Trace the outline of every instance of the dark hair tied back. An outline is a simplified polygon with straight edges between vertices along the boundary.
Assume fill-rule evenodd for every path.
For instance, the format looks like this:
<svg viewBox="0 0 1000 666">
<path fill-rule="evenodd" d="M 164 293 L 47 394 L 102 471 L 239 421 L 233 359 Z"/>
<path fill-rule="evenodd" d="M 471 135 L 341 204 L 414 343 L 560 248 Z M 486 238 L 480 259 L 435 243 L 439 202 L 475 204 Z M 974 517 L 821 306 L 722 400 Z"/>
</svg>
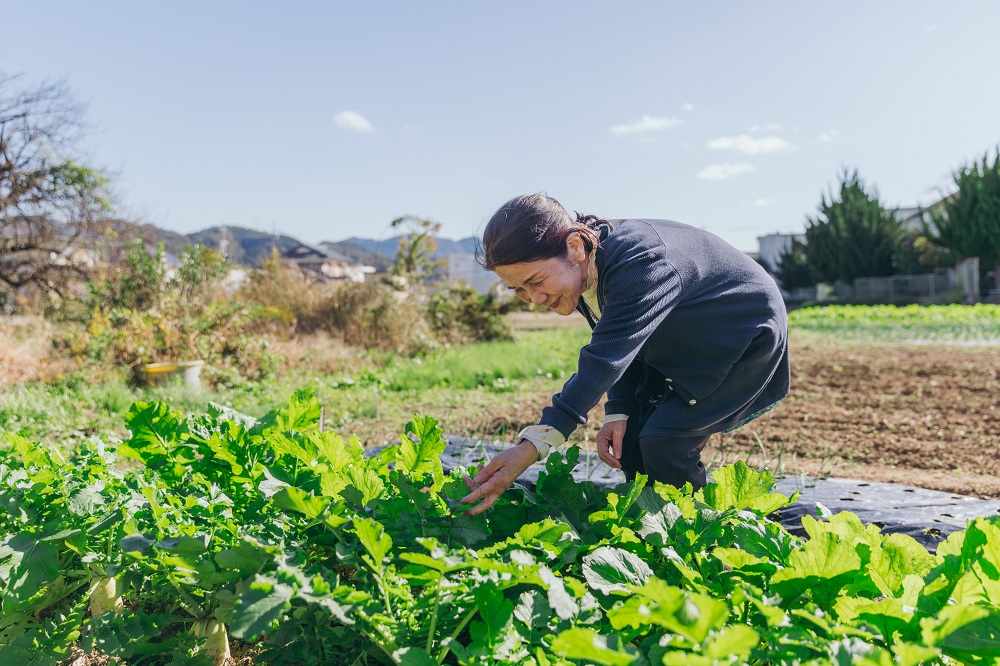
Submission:
<svg viewBox="0 0 1000 666">
<path fill-rule="evenodd" d="M 606 220 L 595 215 L 585 215 L 578 212 L 575 212 L 577 223 L 588 227 L 597 230 L 602 226 L 606 226 L 611 227 L 611 223 Z"/>
<path fill-rule="evenodd" d="M 540 193 L 515 197 L 499 208 L 486 225 L 481 246 L 477 247 L 476 259 L 486 269 L 493 270 L 498 266 L 510 265 L 556 257 L 565 257 L 568 251 L 566 241 L 570 234 L 578 232 L 588 253 L 600 245 L 600 230 L 603 225 L 611 229 L 611 223 L 597 216 L 576 213 L 574 220 L 557 200 Z"/>
</svg>

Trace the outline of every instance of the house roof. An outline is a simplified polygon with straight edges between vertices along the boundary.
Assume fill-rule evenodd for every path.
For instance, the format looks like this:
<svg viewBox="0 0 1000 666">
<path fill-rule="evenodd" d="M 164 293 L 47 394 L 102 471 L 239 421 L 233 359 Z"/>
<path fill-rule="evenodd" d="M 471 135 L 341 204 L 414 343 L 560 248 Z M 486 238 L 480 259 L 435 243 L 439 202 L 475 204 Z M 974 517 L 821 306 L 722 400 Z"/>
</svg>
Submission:
<svg viewBox="0 0 1000 666">
<path fill-rule="evenodd" d="M 352 265 L 357 263 L 356 261 L 344 254 L 323 246 L 302 243 L 284 252 L 282 256 L 288 259 L 302 259 L 313 258 L 322 259 L 328 261 Z"/>
</svg>

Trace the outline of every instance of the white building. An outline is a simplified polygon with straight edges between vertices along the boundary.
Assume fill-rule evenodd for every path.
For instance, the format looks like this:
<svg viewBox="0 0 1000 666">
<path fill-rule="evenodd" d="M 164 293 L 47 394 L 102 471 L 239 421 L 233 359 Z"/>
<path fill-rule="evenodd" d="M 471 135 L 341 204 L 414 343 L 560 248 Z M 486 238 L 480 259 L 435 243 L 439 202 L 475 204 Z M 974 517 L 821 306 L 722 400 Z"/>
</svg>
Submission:
<svg viewBox="0 0 1000 666">
<path fill-rule="evenodd" d="M 805 238 L 805 234 L 792 234 L 775 233 L 757 237 L 758 243 L 758 259 L 769 271 L 773 273 L 777 270 L 781 254 L 791 247 L 793 239 L 804 243 Z"/>
</svg>

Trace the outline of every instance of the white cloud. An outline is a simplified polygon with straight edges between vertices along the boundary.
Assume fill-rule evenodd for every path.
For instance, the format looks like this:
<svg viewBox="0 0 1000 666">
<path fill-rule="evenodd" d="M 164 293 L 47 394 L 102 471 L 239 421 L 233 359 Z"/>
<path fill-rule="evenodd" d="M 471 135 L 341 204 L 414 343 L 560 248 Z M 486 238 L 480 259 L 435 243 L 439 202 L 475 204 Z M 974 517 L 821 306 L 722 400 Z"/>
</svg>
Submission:
<svg viewBox="0 0 1000 666">
<path fill-rule="evenodd" d="M 698 173 L 696 177 L 707 180 L 725 180 L 733 176 L 755 171 L 755 167 L 749 163 L 725 163 L 723 164 L 715 164 L 707 166 Z"/>
<path fill-rule="evenodd" d="M 694 105 L 691 103 L 684 103 L 681 107 L 683 111 L 690 112 L 694 111 Z"/>
<path fill-rule="evenodd" d="M 753 133 L 759 132 L 761 130 L 761 126 L 757 124 L 755 124 L 750 127 L 749 131 Z"/>
<path fill-rule="evenodd" d="M 614 135 L 619 136 L 647 132 L 667 130 L 681 123 L 679 118 L 656 117 L 644 115 L 640 120 L 621 125 L 617 125 L 610 127 L 610 132 Z"/>
<path fill-rule="evenodd" d="M 778 123 L 770 123 L 764 127 L 768 131 L 781 131 L 784 127 Z"/>
<path fill-rule="evenodd" d="M 708 148 L 716 150 L 733 150 L 747 154 L 753 155 L 766 154 L 778 152 L 789 152 L 794 149 L 786 140 L 775 136 L 756 138 L 744 134 L 734 137 L 722 137 L 708 141 Z"/>
<path fill-rule="evenodd" d="M 755 207 L 764 207 L 772 205 L 776 202 L 776 199 L 772 197 L 773 198 L 757 198 L 750 204 Z"/>
<path fill-rule="evenodd" d="M 363 116 L 359 113 L 348 110 L 344 110 L 333 116 L 333 121 L 338 127 L 347 131 L 352 131 L 362 133 L 373 133 L 375 130 L 372 124 Z"/>
<path fill-rule="evenodd" d="M 832 142 L 840 134 L 836 129 L 829 129 L 831 130 L 821 133 L 816 139 L 821 142 Z"/>
</svg>

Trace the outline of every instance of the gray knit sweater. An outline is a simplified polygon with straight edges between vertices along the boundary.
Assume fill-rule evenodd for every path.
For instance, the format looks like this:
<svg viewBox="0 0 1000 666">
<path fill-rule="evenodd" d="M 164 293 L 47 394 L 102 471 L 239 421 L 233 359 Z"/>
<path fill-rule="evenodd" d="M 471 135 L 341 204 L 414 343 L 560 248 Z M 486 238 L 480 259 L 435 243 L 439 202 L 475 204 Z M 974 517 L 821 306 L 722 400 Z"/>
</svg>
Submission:
<svg viewBox="0 0 1000 666">
<path fill-rule="evenodd" d="M 582 300 L 578 307 L 593 326 L 591 342 L 581 350 L 577 371 L 543 411 L 540 424 L 553 426 L 568 437 L 607 392 L 606 413 L 636 414 L 639 401 L 660 402 L 671 425 L 664 434 L 697 436 L 730 429 L 784 397 L 789 391 L 789 373 L 786 311 L 775 281 L 755 261 L 711 233 L 670 220 L 613 220 L 613 230 L 602 227 L 602 241 L 596 257 L 601 318 L 595 323 Z"/>
</svg>

